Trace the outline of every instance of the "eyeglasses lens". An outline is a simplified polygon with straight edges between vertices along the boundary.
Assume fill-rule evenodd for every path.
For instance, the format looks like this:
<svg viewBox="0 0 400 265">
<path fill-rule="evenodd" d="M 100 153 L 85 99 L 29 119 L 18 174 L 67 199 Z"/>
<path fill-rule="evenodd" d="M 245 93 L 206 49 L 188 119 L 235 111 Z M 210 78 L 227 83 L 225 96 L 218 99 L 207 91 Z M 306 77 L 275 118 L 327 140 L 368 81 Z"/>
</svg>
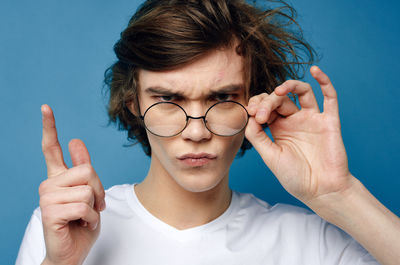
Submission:
<svg viewBox="0 0 400 265">
<path fill-rule="evenodd" d="M 163 102 L 151 106 L 146 112 L 144 116 L 144 122 L 147 129 L 152 133 L 159 136 L 166 137 L 174 136 L 180 133 L 185 128 L 187 121 L 187 116 L 183 109 L 177 105 L 169 102 Z M 240 132 L 247 124 L 248 115 L 244 107 L 238 103 L 228 101 L 230 102 L 223 102 L 216 104 L 206 112 L 206 127 L 214 134 L 222 136 L 231 136 Z"/>
<path fill-rule="evenodd" d="M 175 135 L 182 131 L 186 125 L 186 114 L 181 108 L 176 105 L 171 103 L 166 102 L 164 103 L 157 104 L 149 108 L 145 114 L 144 118 L 144 122 L 148 130 L 154 134 L 157 135 L 166 137 Z"/>
<path fill-rule="evenodd" d="M 215 134 L 223 136 L 231 136 L 236 134 L 242 130 L 247 124 L 247 119 L 248 115 L 246 111 L 242 106 L 237 103 L 233 102 L 222 102 L 215 105 L 207 112 L 206 117 L 207 124 L 206 125 L 209 130 Z"/>
</svg>

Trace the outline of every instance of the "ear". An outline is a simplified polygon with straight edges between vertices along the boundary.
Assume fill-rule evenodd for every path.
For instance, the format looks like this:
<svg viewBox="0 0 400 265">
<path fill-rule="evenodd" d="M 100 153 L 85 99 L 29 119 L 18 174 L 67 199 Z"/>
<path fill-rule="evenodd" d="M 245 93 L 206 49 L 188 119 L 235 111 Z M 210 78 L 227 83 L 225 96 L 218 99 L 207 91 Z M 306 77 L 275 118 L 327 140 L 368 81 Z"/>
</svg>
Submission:
<svg viewBox="0 0 400 265">
<path fill-rule="evenodd" d="M 135 116 L 139 116 L 139 115 L 135 107 L 135 105 L 133 101 L 131 101 L 126 104 L 126 105 L 130 112 Z"/>
</svg>

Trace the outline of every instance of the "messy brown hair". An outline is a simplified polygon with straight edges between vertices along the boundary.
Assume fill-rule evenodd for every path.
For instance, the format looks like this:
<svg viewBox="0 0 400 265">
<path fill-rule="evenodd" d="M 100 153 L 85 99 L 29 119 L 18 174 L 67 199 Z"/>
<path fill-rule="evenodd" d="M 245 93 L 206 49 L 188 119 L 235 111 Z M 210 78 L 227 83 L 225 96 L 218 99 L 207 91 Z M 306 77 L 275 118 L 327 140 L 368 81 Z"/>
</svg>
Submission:
<svg viewBox="0 0 400 265">
<path fill-rule="evenodd" d="M 309 44 L 303 39 L 302 32 L 296 21 L 296 12 L 291 6 L 282 1 L 264 1 L 279 6 L 274 8 L 259 8 L 242 0 L 147 0 L 138 9 L 130 20 L 126 29 L 121 33 L 121 37 L 113 47 L 118 60 L 105 71 L 105 83 L 109 93 L 108 113 L 109 117 L 109 123 L 115 123 L 119 130 L 127 130 L 128 140 L 133 144 L 140 143 L 145 153 L 150 157 L 151 149 L 144 126 L 140 118 L 132 114 L 128 108 L 128 104 L 132 102 L 138 111 L 138 84 L 137 75 L 138 69 L 157 71 L 172 70 L 194 61 L 206 53 L 215 49 L 231 47 L 234 41 L 239 42 L 235 52 L 244 57 L 244 77 L 248 98 L 261 93 L 271 93 L 275 87 L 288 79 L 299 79 L 304 75 L 305 65 L 312 63 L 315 57 L 315 52 Z M 245 138 L 241 148 L 240 156 L 252 146 Z"/>
</svg>

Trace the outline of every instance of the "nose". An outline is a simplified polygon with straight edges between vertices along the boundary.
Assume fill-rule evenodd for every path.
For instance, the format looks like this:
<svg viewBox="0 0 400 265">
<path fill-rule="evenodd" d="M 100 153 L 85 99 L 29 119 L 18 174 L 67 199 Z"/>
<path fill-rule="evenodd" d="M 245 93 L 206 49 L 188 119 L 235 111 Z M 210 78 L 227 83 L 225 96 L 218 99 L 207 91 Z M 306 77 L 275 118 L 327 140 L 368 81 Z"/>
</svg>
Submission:
<svg viewBox="0 0 400 265">
<path fill-rule="evenodd" d="M 198 142 L 210 139 L 212 135 L 212 134 L 207 128 L 206 129 L 204 116 L 196 117 L 188 116 L 188 123 L 186 127 L 182 132 L 181 135 L 184 139 L 193 141 Z"/>
</svg>

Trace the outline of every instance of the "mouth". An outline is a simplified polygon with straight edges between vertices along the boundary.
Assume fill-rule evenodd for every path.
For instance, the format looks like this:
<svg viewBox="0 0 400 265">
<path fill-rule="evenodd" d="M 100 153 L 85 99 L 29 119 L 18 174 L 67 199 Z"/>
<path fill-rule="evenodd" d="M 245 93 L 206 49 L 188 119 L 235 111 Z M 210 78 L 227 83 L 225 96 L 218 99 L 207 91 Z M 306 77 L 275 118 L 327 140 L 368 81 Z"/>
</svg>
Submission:
<svg viewBox="0 0 400 265">
<path fill-rule="evenodd" d="M 208 164 L 217 158 L 217 156 L 212 154 L 206 153 L 189 153 L 178 157 L 176 158 L 185 165 L 191 167 L 197 167 L 204 166 Z"/>
</svg>

